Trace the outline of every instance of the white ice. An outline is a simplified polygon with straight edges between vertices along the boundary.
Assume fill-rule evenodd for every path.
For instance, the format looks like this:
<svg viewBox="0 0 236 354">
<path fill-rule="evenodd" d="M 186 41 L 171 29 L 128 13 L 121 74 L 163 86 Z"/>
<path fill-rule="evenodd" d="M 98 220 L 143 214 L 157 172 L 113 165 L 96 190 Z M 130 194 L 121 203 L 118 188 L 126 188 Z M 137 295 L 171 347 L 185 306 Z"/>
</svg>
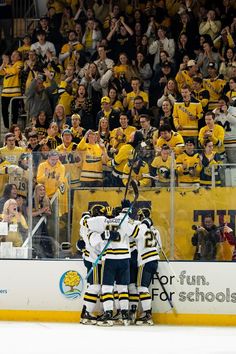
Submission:
<svg viewBox="0 0 236 354">
<path fill-rule="evenodd" d="M 214 327 L 172 326 L 156 325 L 152 327 L 139 327 L 135 326 L 123 327 L 107 327 L 87 326 L 78 324 L 26 322 L 0 322 L 0 354 L 65 354 L 69 353 L 88 354 L 151 354 L 159 353 L 164 354 L 236 354 L 236 327 Z"/>
</svg>

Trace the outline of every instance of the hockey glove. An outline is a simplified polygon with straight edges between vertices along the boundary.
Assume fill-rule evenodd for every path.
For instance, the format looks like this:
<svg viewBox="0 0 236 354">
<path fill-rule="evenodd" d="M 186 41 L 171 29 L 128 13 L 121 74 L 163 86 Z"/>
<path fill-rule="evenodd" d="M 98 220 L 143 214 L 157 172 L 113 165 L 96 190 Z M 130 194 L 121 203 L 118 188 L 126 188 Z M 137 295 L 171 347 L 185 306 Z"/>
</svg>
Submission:
<svg viewBox="0 0 236 354">
<path fill-rule="evenodd" d="M 118 241 L 120 239 L 120 235 L 118 231 L 110 231 L 110 234 L 109 241 Z"/>
<path fill-rule="evenodd" d="M 108 230 L 104 230 L 106 231 L 102 232 L 101 236 L 102 240 L 109 240 L 110 236 L 110 231 Z"/>
<path fill-rule="evenodd" d="M 125 199 L 124 198 L 121 202 L 121 207 L 122 209 L 126 208 L 130 208 L 131 204 L 131 202 L 129 200 Z"/>
<path fill-rule="evenodd" d="M 76 248 L 80 251 L 83 252 L 83 251 L 86 247 L 86 245 L 84 241 L 82 240 L 78 240 L 76 244 Z"/>
</svg>

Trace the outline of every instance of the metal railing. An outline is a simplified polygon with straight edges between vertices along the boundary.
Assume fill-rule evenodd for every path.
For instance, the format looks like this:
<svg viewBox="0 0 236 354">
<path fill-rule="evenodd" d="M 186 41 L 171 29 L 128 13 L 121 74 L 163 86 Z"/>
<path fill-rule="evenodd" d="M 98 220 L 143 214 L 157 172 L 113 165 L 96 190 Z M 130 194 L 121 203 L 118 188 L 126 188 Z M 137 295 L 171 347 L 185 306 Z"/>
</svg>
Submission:
<svg viewBox="0 0 236 354">
<path fill-rule="evenodd" d="M 26 33 L 27 33 L 29 28 L 29 24 L 37 18 L 38 18 L 38 10 L 37 1 L 33 0 L 23 0 L 25 1 L 14 0 L 12 3 L 13 29 L 13 34 L 14 38 L 21 37 Z"/>
<path fill-rule="evenodd" d="M 28 97 L 24 96 L 15 96 L 17 97 L 12 97 L 10 101 L 8 110 L 9 116 L 9 124 L 11 127 L 13 115 L 13 102 L 17 100 L 22 101 L 23 103 L 23 107 L 24 105 L 24 100 Z M 24 107 L 24 113 L 23 113 L 18 116 L 22 117 L 20 118 L 25 117 L 25 125 L 29 124 L 28 123 L 29 116 L 28 113 L 25 109 Z"/>
<path fill-rule="evenodd" d="M 44 216 L 42 216 L 32 230 L 32 212 L 28 215 L 28 235 L 22 246 L 23 247 L 28 247 L 29 251 L 29 259 L 32 255 L 32 244 L 33 244 L 32 240 L 36 233 L 39 229 L 43 222 L 47 222 L 47 218 Z M 59 219 L 58 217 L 59 213 L 59 203 L 58 192 L 56 192 L 50 200 L 50 203 L 54 213 L 54 221 L 55 219 L 54 228 L 54 235 L 55 243 L 60 246 L 60 242 Z M 69 207 L 67 221 L 67 241 L 71 243 L 71 232 L 70 228 L 71 218 L 71 207 L 70 184 L 70 176 L 67 172 L 66 176 L 69 185 L 68 198 L 68 203 Z M 32 191 L 33 187 L 32 183 L 32 179 L 30 177 L 29 181 L 28 200 L 28 210 L 32 210 Z M 33 175 L 32 170 L 32 156 L 29 165 L 30 175 Z M 58 246 L 55 251 L 55 257 L 59 258 L 59 252 L 60 250 Z"/>
<path fill-rule="evenodd" d="M 166 243 L 165 247 L 168 251 L 170 258 L 174 259 L 176 252 L 176 235 L 178 235 L 179 228 L 183 234 L 183 239 L 186 231 L 178 221 L 184 218 L 188 209 L 189 203 L 195 203 L 195 199 L 199 201 L 199 209 L 196 203 L 196 209 L 201 211 L 207 208 L 209 202 L 209 209 L 222 210 L 227 210 L 227 199 L 219 200 L 220 187 L 216 192 L 213 187 L 217 186 L 217 178 L 214 169 L 219 167 L 225 176 L 228 172 L 228 178 L 227 183 L 223 184 L 227 187 L 236 186 L 236 164 L 217 164 L 209 167 L 209 173 L 211 173 L 211 178 L 209 185 L 196 188 L 195 186 L 183 187 L 178 187 L 178 182 L 176 178 L 174 159 L 172 153 L 172 158 L 170 180 L 169 186 L 157 186 L 140 188 L 140 200 L 136 203 L 140 203 L 140 207 L 148 201 L 152 202 L 154 215 L 161 210 L 162 204 L 159 204 L 160 208 L 154 203 L 158 200 L 163 203 L 163 211 L 157 214 L 165 228 L 164 231 Z M 60 250 L 60 244 L 65 241 L 75 245 L 75 237 L 78 237 L 78 229 L 77 224 L 82 211 L 86 211 L 91 203 L 100 201 L 104 202 L 104 197 L 101 191 L 107 192 L 111 190 L 114 194 L 114 199 L 108 200 L 114 207 L 113 202 L 118 203 L 120 198 L 119 193 L 123 193 L 125 187 L 119 187 L 118 191 L 116 187 L 81 187 L 73 188 L 69 180 L 74 178 L 73 169 L 71 170 L 71 178 L 67 168 L 66 179 L 68 186 L 67 192 L 62 199 L 59 190 L 54 194 L 50 201 L 52 208 L 52 214 L 49 216 L 37 216 L 32 223 L 32 214 L 28 216 L 28 232 L 24 237 L 23 249 L 25 247 L 29 249 L 29 259 L 33 250 L 35 251 L 35 245 L 44 237 L 51 240 L 52 246 L 54 246 L 53 257 L 57 258 L 62 257 Z M 32 211 L 33 189 L 33 177 L 37 175 L 37 167 L 39 163 L 46 160 L 35 159 L 34 171 L 29 167 L 29 176 L 31 176 L 28 187 L 28 201 L 27 206 L 29 211 Z M 47 222 L 47 234 L 40 228 L 44 222 Z M 225 193 L 235 192 L 235 188 L 225 188 Z M 52 258 L 44 253 L 37 258 Z M 202 203 L 201 198 L 209 196 L 209 201 L 206 198 L 204 206 Z M 93 194 L 99 191 L 95 199 Z M 29 166 L 33 165 L 32 158 Z M 66 196 L 68 204 L 62 205 L 66 202 Z M 216 205 L 212 206 L 211 200 Z M 132 199 L 132 191 L 130 190 L 131 197 Z"/>
</svg>

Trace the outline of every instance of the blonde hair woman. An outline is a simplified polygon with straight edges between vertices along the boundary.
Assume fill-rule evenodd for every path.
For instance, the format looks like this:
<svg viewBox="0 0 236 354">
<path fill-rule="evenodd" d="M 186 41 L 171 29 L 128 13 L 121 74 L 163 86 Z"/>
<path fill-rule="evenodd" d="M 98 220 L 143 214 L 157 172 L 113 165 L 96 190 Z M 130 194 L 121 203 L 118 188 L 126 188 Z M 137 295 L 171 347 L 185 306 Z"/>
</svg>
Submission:
<svg viewBox="0 0 236 354">
<path fill-rule="evenodd" d="M 12 242 L 14 247 L 21 247 L 23 243 L 21 232 L 28 229 L 28 226 L 24 217 L 19 211 L 18 213 L 17 205 L 17 201 L 14 199 L 8 199 L 5 203 L 3 208 L 3 212 L 1 216 L 2 221 L 7 222 L 8 224 L 8 235 L 5 237 L 5 241 L 10 242 Z"/>
<path fill-rule="evenodd" d="M 99 121 L 97 135 L 98 133 L 98 142 L 100 142 L 104 143 L 106 148 L 108 147 L 110 140 L 110 136 L 109 121 L 106 117 L 102 117 Z"/>
<path fill-rule="evenodd" d="M 43 184 L 37 184 L 35 187 L 33 199 L 33 211 L 32 213 L 33 217 L 36 216 L 44 214 L 49 215 L 51 215 L 51 208 L 50 201 L 46 194 L 45 187 Z"/>
</svg>

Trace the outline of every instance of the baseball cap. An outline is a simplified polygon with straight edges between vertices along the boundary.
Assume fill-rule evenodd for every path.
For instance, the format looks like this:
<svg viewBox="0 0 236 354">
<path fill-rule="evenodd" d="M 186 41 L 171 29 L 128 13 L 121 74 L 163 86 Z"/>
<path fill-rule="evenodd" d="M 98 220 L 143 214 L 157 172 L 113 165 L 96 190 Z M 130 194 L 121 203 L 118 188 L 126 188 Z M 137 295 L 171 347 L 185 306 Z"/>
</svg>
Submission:
<svg viewBox="0 0 236 354">
<path fill-rule="evenodd" d="M 192 59 L 187 62 L 187 67 L 191 67 L 196 65 L 196 64 L 195 60 L 192 60 Z"/>
<path fill-rule="evenodd" d="M 108 96 L 104 96 L 103 98 L 102 96 L 101 103 L 110 103 L 110 98 Z"/>
<path fill-rule="evenodd" d="M 66 130 L 65 128 L 62 132 L 62 137 L 64 134 L 68 134 L 72 135 L 72 134 L 71 130 L 67 128 Z"/>
</svg>

